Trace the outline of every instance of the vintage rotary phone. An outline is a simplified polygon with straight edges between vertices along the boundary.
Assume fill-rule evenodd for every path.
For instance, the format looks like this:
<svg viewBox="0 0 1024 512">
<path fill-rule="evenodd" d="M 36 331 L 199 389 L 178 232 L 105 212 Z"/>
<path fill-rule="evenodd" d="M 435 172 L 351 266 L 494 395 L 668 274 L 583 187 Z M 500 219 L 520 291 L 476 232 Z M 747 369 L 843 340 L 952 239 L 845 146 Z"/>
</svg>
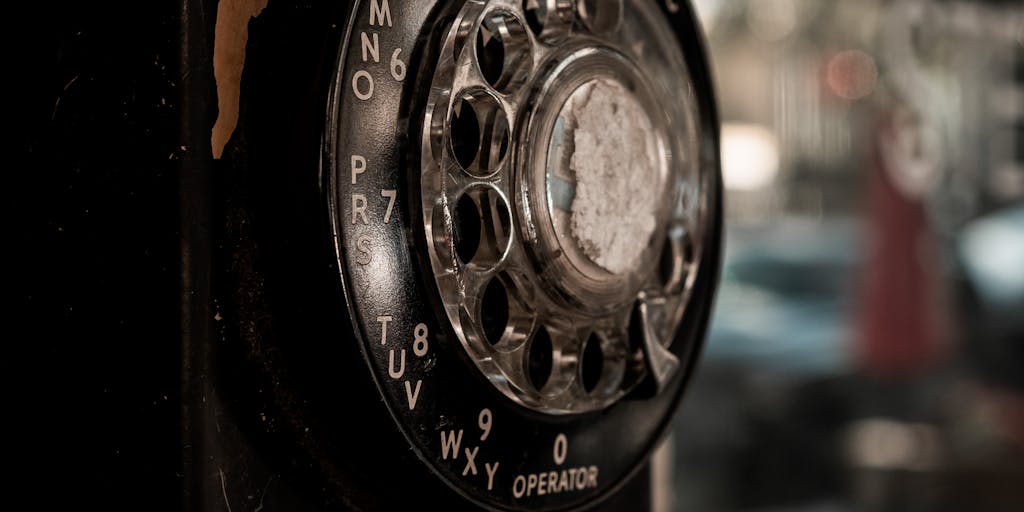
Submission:
<svg viewBox="0 0 1024 512">
<path fill-rule="evenodd" d="M 167 263 L 123 278 L 140 259 L 49 286 L 55 297 L 79 300 L 61 286 L 96 287 L 94 317 L 57 323 L 55 329 L 100 332 L 147 302 L 170 311 L 167 317 L 126 316 L 132 337 L 170 348 L 178 371 L 132 372 L 131 386 L 112 384 L 116 399 L 131 405 L 142 390 L 157 389 L 159 418 L 177 421 L 180 437 L 143 434 L 149 423 L 120 437 L 108 428 L 133 414 L 118 407 L 97 431 L 98 446 L 172 445 L 130 471 L 112 459 L 92 474 L 100 482 L 121 474 L 127 495 L 179 489 L 186 509 L 216 510 L 455 509 L 563 510 L 600 506 L 629 508 L 630 485 L 665 432 L 703 344 L 719 268 L 722 225 L 717 118 L 708 67 L 694 11 L 684 2 L 643 0 L 293 1 L 246 2 L 187 0 L 176 6 L 130 6 L 131 27 L 80 5 L 54 26 L 58 70 L 46 75 L 40 103 L 58 106 L 41 113 L 48 168 L 81 185 L 67 194 L 123 189 L 102 204 L 123 214 L 160 217 L 143 233 L 119 239 L 107 223 L 70 227 L 99 235 L 53 242 L 63 250 L 80 250 L 107 234 L 119 253 Z M 80 218 L 88 196 L 71 195 L 51 212 L 57 221 Z M 95 143 L 106 133 L 125 134 L 118 150 L 135 159 L 122 161 Z M 178 454 L 173 477 L 157 467 Z M 103 377 L 118 383 L 119 366 Z M 119 292 L 145 290 L 130 301 Z"/>
</svg>

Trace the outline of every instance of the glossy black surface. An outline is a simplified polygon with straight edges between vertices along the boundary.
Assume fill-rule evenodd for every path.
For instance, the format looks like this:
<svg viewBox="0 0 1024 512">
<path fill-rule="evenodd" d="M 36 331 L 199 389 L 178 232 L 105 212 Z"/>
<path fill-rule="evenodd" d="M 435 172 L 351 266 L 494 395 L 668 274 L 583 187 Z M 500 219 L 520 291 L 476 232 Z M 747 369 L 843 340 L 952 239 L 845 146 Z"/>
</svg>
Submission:
<svg viewBox="0 0 1024 512">
<path fill-rule="evenodd" d="M 178 6 L 123 1 L 93 5 L 51 3 L 13 7 L 5 17 L 16 40 L 9 47 L 6 111 L 4 207 L 6 282 L 4 356 L 0 358 L 4 384 L 5 480 L 1 487 L 10 502 L 45 510 L 76 503 L 106 509 L 177 508 L 182 485 L 180 429 L 181 371 L 181 261 L 179 170 L 182 160 Z"/>
</svg>

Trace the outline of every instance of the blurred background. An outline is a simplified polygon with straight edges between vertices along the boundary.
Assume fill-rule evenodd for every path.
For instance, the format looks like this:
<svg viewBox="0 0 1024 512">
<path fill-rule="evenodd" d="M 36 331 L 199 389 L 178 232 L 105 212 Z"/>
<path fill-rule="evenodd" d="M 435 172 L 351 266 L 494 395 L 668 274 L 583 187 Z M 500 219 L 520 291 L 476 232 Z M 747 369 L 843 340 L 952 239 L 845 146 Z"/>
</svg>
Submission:
<svg viewBox="0 0 1024 512">
<path fill-rule="evenodd" d="M 1024 3 L 1019 1 L 743 0 L 695 0 L 708 39 L 722 121 L 723 170 L 726 189 L 727 247 L 721 287 L 707 348 L 666 450 L 674 456 L 672 511 L 1024 511 Z"/>
</svg>

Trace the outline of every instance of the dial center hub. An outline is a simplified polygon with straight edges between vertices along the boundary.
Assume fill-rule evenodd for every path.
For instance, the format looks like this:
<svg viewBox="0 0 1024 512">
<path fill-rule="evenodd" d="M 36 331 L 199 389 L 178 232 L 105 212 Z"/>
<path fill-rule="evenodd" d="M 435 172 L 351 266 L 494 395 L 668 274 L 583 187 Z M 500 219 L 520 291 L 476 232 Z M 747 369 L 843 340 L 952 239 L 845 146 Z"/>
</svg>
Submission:
<svg viewBox="0 0 1024 512">
<path fill-rule="evenodd" d="M 522 161 L 520 189 L 526 191 L 520 204 L 522 218 L 532 223 L 530 240 L 535 263 L 555 295 L 574 308 L 598 314 L 627 302 L 645 284 L 657 255 L 656 236 L 665 220 L 667 162 L 664 149 L 665 129 L 656 112 L 656 104 L 642 73 L 627 57 L 610 47 L 591 45 L 565 49 L 554 56 L 538 90 L 534 109 L 529 117 L 531 125 L 520 144 L 530 151 Z"/>
<path fill-rule="evenodd" d="M 636 270 L 656 226 L 657 188 L 660 174 L 656 140 L 648 135 L 653 132 L 651 121 L 641 104 L 622 84 L 609 78 L 599 77 L 584 83 L 571 94 L 560 110 L 548 148 L 547 182 L 548 206 L 553 212 L 553 220 L 560 245 L 573 253 L 580 253 L 600 269 L 592 269 L 590 264 L 579 265 L 600 277 L 601 271 L 620 274 Z"/>
</svg>

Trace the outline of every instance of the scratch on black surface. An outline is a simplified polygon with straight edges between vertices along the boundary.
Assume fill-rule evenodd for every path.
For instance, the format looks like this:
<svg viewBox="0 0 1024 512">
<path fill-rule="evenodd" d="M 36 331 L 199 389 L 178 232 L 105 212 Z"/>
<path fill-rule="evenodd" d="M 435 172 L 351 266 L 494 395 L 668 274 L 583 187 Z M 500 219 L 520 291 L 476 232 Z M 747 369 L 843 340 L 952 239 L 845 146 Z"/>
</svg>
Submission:
<svg viewBox="0 0 1024 512">
<path fill-rule="evenodd" d="M 275 475 L 271 475 L 268 480 L 260 497 L 260 501 L 259 505 L 255 508 L 253 512 L 260 512 L 264 507 L 264 500 L 270 485 L 273 480 L 274 476 Z"/>
<path fill-rule="evenodd" d="M 218 472 L 219 474 L 223 498 L 228 511 L 228 512 L 232 512 L 232 510 L 228 498 L 226 490 L 226 482 L 225 475 L 222 468 L 218 467 Z"/>
<path fill-rule="evenodd" d="M 51 121 L 55 119 L 58 108 L 60 104 L 60 101 L 64 93 L 66 93 L 70 86 L 78 79 L 80 75 L 75 75 L 63 88 L 61 94 L 57 98 L 52 112 Z"/>
</svg>

